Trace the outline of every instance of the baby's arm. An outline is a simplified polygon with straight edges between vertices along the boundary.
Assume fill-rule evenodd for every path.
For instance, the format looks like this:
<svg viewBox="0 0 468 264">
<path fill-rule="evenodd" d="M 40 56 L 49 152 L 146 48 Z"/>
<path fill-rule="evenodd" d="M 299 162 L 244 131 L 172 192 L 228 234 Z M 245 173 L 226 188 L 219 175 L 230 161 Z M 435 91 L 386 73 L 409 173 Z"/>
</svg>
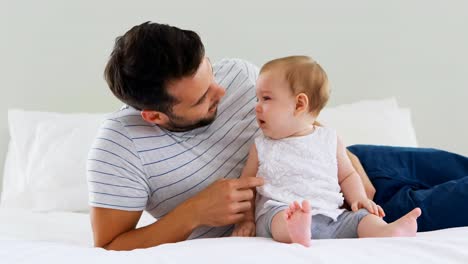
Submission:
<svg viewBox="0 0 468 264">
<path fill-rule="evenodd" d="M 337 137 L 337 151 L 338 173 L 338 180 L 343 193 L 345 200 L 350 204 L 353 211 L 356 211 L 361 208 L 365 208 L 371 213 L 380 216 L 385 216 L 382 208 L 374 203 L 371 199 L 368 199 L 361 179 L 358 173 L 354 168 L 350 159 L 347 154 L 345 146 L 340 138 L 341 137 Z"/>
<path fill-rule="evenodd" d="M 245 214 L 244 220 L 236 224 L 233 232 L 231 236 L 255 236 L 255 196 L 256 192 L 255 188 L 252 188 L 253 196 L 249 200 L 251 204 L 251 209 L 246 211 Z M 257 172 L 258 168 L 258 157 L 256 148 L 254 143 L 250 150 L 248 158 L 242 172 L 241 177 L 256 177 Z"/>
<path fill-rule="evenodd" d="M 375 188 L 372 183 L 369 179 L 358 157 L 346 149 L 346 153 L 351 162 L 352 166 L 353 166 L 359 175 L 363 184 L 364 184 L 364 188 L 368 198 L 372 200 L 374 196 L 376 191 Z M 313 124 L 317 126 L 323 126 L 322 124 L 315 120 Z"/>
<path fill-rule="evenodd" d="M 369 199 L 373 200 L 376 190 L 366 173 L 358 157 L 352 153 L 347 149 L 346 150 L 347 156 L 348 156 L 352 164 L 352 165 L 358 173 L 362 182 L 363 183 L 366 194 Z"/>
</svg>

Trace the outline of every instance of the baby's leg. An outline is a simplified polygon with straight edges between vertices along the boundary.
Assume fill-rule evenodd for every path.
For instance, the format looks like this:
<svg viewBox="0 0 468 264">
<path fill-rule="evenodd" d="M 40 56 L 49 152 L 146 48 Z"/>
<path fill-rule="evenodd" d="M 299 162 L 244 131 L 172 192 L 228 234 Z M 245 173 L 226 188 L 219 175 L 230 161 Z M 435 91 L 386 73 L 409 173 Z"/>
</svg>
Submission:
<svg viewBox="0 0 468 264">
<path fill-rule="evenodd" d="M 421 214 L 421 209 L 416 208 L 411 211 L 397 220 L 391 223 L 387 223 L 381 218 L 375 215 L 371 214 L 368 215 L 362 219 L 358 226 L 358 235 L 360 238 L 365 237 L 411 237 L 416 235 L 417 229 L 417 219 Z"/>
<path fill-rule="evenodd" d="M 272 220 L 271 227 L 271 231 L 273 238 L 277 241 L 285 243 L 298 243 L 303 245 L 307 247 L 311 244 L 311 213 L 310 206 L 308 201 L 303 201 L 302 206 L 297 202 L 292 203 L 288 209 L 281 211 L 274 216 Z"/>
</svg>

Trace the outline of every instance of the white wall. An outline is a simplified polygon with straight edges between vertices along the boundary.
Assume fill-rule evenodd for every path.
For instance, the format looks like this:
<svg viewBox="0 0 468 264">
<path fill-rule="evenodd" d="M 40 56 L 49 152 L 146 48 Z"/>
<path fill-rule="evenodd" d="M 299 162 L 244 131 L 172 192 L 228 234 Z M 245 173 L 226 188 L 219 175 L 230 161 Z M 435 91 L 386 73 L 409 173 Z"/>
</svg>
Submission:
<svg viewBox="0 0 468 264">
<path fill-rule="evenodd" d="M 215 60 L 225 57 L 238 57 L 247 59 L 259 65 L 272 58 L 292 54 L 307 54 L 317 59 L 328 72 L 333 86 L 331 105 L 359 100 L 396 96 L 401 106 L 412 108 L 418 140 L 421 146 L 441 148 L 468 155 L 468 1 L 413 1 L 405 0 L 383 1 L 366 0 L 350 1 L 284 1 L 277 3 L 270 1 L 164 1 L 93 1 L 89 0 L 75 1 L 8 1 L 0 0 L 0 160 L 3 161 L 8 137 L 6 116 L 8 108 L 69 112 L 113 112 L 120 104 L 111 96 L 102 77 L 103 69 L 116 37 L 134 25 L 149 20 L 167 23 L 197 31 L 203 37 L 209 56 Z"/>
</svg>

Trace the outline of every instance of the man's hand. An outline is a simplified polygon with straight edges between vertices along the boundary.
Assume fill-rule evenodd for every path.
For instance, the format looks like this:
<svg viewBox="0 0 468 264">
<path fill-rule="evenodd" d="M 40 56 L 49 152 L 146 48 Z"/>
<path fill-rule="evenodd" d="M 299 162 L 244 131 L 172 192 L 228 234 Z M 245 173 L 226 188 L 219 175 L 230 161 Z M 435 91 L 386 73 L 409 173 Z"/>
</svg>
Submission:
<svg viewBox="0 0 468 264">
<path fill-rule="evenodd" d="M 351 208 L 353 212 L 355 212 L 362 208 L 364 208 L 368 210 L 369 212 L 370 213 L 380 217 L 384 217 L 385 215 L 384 210 L 378 205 L 373 201 L 369 199 L 365 198 L 362 199 L 358 201 L 356 201 L 351 204 Z"/>
<path fill-rule="evenodd" d="M 250 221 L 243 221 L 235 225 L 234 231 L 233 232 L 231 236 L 236 237 L 251 237 L 255 236 L 256 233 L 255 228 L 255 224 L 254 222 L 249 220 Z"/>
<path fill-rule="evenodd" d="M 253 198 L 253 190 L 249 189 L 263 184 L 263 179 L 254 177 L 249 178 L 222 180 L 213 183 L 197 195 L 182 203 L 166 215 L 154 223 L 141 228 L 135 229 L 142 212 L 137 212 L 91 207 L 91 220 L 94 233 L 95 246 L 113 250 L 128 250 L 151 247 L 166 243 L 172 243 L 185 240 L 199 225 L 220 226 L 237 223 L 244 219 L 244 214 L 252 207 L 249 200 Z"/>
<path fill-rule="evenodd" d="M 216 226 L 220 226 L 234 224 L 244 220 L 245 212 L 252 208 L 251 200 L 254 198 L 254 192 L 250 189 L 256 187 L 263 185 L 264 182 L 262 178 L 254 177 L 246 177 L 246 178 L 218 180 L 190 200 L 193 207 L 195 220 L 199 225 Z"/>
</svg>

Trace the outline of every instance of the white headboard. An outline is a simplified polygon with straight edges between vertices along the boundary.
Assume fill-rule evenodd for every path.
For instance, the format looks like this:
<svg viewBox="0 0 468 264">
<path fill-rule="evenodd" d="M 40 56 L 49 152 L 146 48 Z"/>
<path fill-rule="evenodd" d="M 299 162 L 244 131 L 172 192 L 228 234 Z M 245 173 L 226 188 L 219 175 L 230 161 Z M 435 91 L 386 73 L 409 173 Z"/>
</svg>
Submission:
<svg viewBox="0 0 468 264">
<path fill-rule="evenodd" d="M 2 37 L 0 44 L 0 168 L 2 168 L 8 138 L 6 112 L 11 107 L 38 110 L 66 112 L 113 112 L 120 104 L 107 89 L 102 77 L 103 69 L 116 37 L 134 25 L 149 20 L 166 23 L 198 31 L 212 60 L 228 57 L 244 58 L 260 65 L 271 58 L 293 54 L 307 54 L 317 59 L 328 72 L 333 89 L 331 105 L 365 99 L 375 99 L 396 96 L 401 106 L 412 108 L 419 145 L 441 148 L 468 155 L 468 117 L 468 49 L 468 1 L 411 1 L 399 0 L 382 2 L 369 0 L 347 1 L 295 1 L 291 2 L 253 1 L 183 1 L 148 1 L 138 2 L 109 0 L 103 1 L 44 1 L 3 1 L 0 5 L 0 30 Z"/>
</svg>

